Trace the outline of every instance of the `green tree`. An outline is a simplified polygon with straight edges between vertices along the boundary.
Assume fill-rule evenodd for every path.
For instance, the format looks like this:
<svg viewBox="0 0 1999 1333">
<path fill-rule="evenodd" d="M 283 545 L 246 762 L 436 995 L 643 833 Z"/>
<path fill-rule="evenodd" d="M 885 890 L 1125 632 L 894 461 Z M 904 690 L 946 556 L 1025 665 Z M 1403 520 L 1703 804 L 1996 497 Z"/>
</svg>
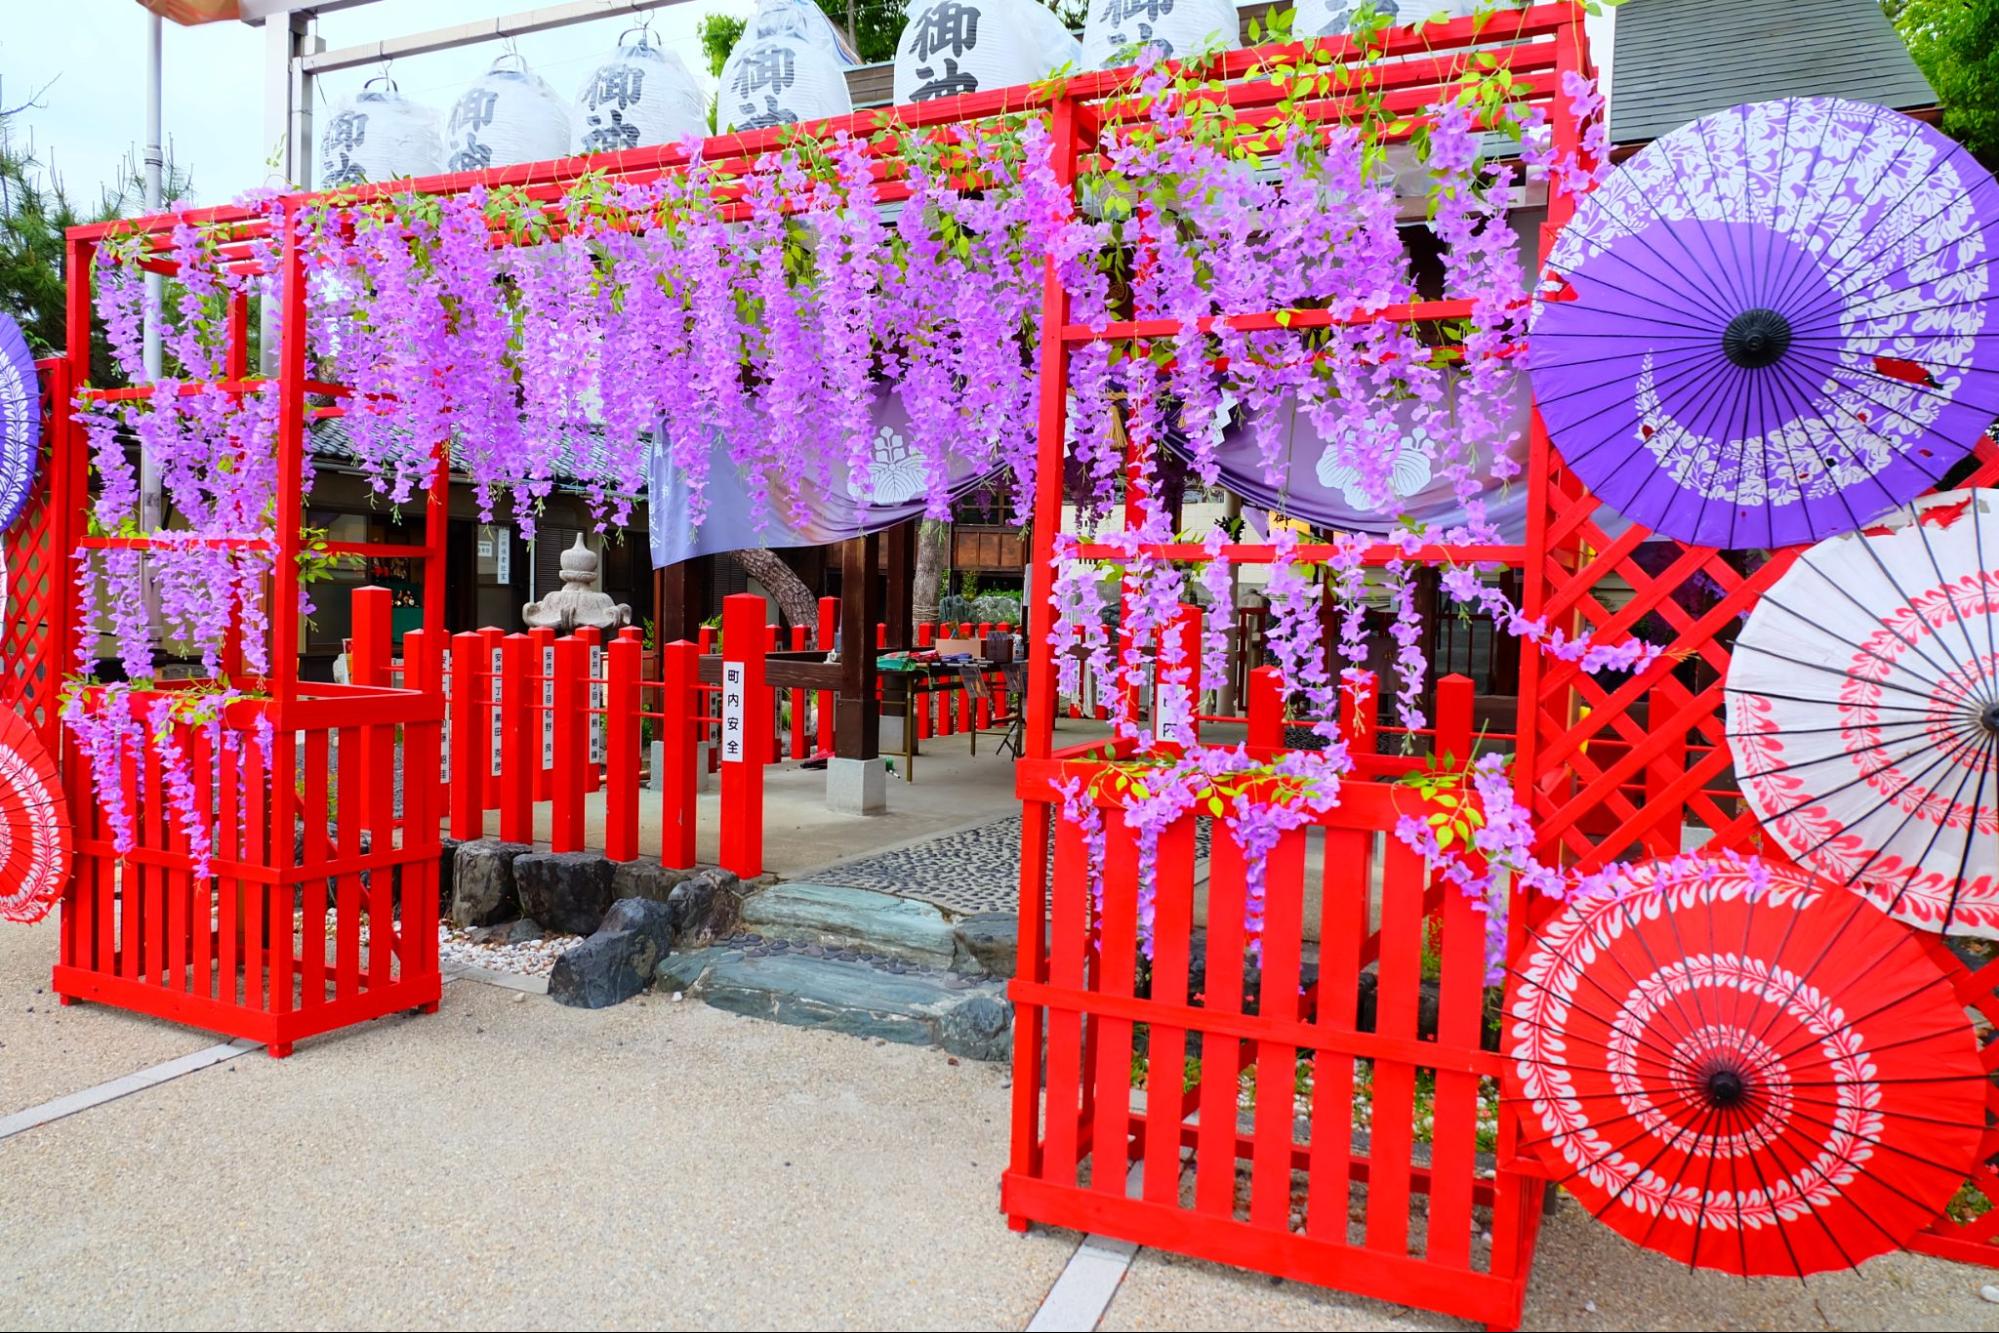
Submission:
<svg viewBox="0 0 1999 1333">
<path fill-rule="evenodd" d="M 719 77 L 730 52 L 746 28 L 747 19 L 713 12 L 703 16 L 697 31 L 703 52 L 708 62 L 710 76 Z"/>
<path fill-rule="evenodd" d="M 1943 110 L 1941 129 L 1961 142 L 1989 166 L 1999 164 L 1999 0 L 1884 0 L 1884 5 L 1911 54 L 1935 90 Z"/>
</svg>

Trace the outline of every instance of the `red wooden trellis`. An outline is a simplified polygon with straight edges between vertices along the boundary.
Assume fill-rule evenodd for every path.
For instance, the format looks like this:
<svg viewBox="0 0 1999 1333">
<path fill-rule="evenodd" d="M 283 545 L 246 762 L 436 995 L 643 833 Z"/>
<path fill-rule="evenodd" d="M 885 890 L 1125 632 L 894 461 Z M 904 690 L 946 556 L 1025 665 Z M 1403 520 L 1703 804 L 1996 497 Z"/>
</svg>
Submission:
<svg viewBox="0 0 1999 1333">
<path fill-rule="evenodd" d="M 58 695 L 65 668 L 60 654 L 53 609 L 58 582 L 65 577 L 65 565 L 56 542 L 51 494 L 45 484 L 34 489 L 24 510 L 4 533 L 7 613 L 0 617 L 0 704 L 14 707 L 35 727 L 52 753 L 58 752 Z M 51 358 L 36 363 L 43 379 L 44 457 L 51 453 L 55 433 L 54 406 L 69 401 L 70 375 L 66 358 Z M 39 476 L 48 476 L 45 463 Z"/>
<path fill-rule="evenodd" d="M 1520 740 L 1523 799 L 1531 800 L 1541 855 L 1591 869 L 1616 861 L 1675 854 L 1689 845 L 1689 832 L 1707 846 L 1780 857 L 1734 788 L 1722 693 L 1734 627 L 1805 548 L 1774 551 L 1746 572 L 1717 549 L 1657 542 L 1643 529 L 1629 528 L 1612 538 L 1604 528 L 1605 509 L 1560 464 L 1559 455 L 1537 438 L 1531 492 L 1530 541 L 1541 557 L 1528 568 L 1527 606 L 1553 624 L 1618 633 L 1649 617 L 1646 637 L 1668 648 L 1658 663 L 1618 685 L 1606 685 L 1567 665 L 1528 654 L 1522 681 Z M 1917 1249 L 1960 1261 L 1999 1266 L 1999 1105 L 1999 1043 L 1986 1043 L 1985 1063 L 1995 1075 L 1985 1162 L 1969 1184 L 1978 1201 L 1960 1217 L 1941 1216 L 1914 1242 Z M 1929 944 L 1966 1006 L 1999 1026 L 1999 958 L 1967 959 L 1938 939 Z M 1952 485 L 1999 484 L 1999 445 L 1987 437 Z M 1641 564 L 1636 554 L 1641 540 L 1669 553 L 1666 563 Z M 1686 591 L 1695 587 L 1710 605 L 1697 611 L 1684 604 Z"/>
<path fill-rule="evenodd" d="M 1478 1086 L 1499 1073 L 1498 1057 L 1485 1049 L 1483 919 L 1459 894 L 1442 892 L 1390 830 L 1416 796 L 1384 781 L 1417 762 L 1376 755 L 1371 716 L 1350 709 L 1346 727 L 1361 769 L 1323 818 L 1324 862 L 1307 867 L 1303 831 L 1289 833 L 1262 866 L 1266 897 L 1260 978 L 1244 975 L 1244 853 L 1216 821 L 1203 910 L 1194 910 L 1195 820 L 1185 817 L 1163 834 L 1157 860 L 1151 973 L 1141 988 L 1133 955 L 1139 871 L 1135 839 L 1108 800 L 1099 922 L 1088 900 L 1088 851 L 1077 829 L 1059 816 L 1057 783 L 1101 768 L 1096 749 L 1055 752 L 1051 602 L 1030 607 L 1026 753 L 1018 767 L 1023 816 L 1012 1160 L 1001 1195 L 1013 1226 L 1039 1221 L 1096 1231 L 1508 1327 L 1519 1321 L 1546 1182 L 1540 1170 L 1510 1154 L 1479 1159 Z M 1419 114 L 1482 48 L 1513 77 L 1512 96 L 1544 106 L 1560 149 L 1575 150 L 1580 133 L 1557 89 L 1564 73 L 1590 69 L 1578 5 L 1550 4 L 1477 22 L 1467 18 L 1388 38 L 1391 61 L 1354 76 L 1385 104 Z M 1066 295 L 1051 273 L 1045 288 L 1034 568 L 1050 569 L 1060 526 L 1069 349 L 1091 339 L 1140 340 L 1177 334 L 1174 321 L 1121 321 L 1100 330 L 1070 323 Z M 1075 89 L 1054 104 L 1056 171 L 1066 183 L 1122 108 Z M 1430 754 L 1468 758 L 1472 734 L 1468 681 L 1441 687 L 1435 733 L 1409 739 Z M 1212 94 L 1253 116 L 1269 88 L 1246 75 L 1258 58 L 1247 53 L 1226 59 Z M 1249 710 L 1253 746 L 1282 739 L 1273 690 L 1253 679 Z M 1365 317 L 1438 323 L 1466 316 L 1462 301 L 1422 301 Z M 1232 328 L 1298 328 L 1329 322 L 1325 310 L 1231 315 Z M 1527 565 L 1528 547 L 1430 548 L 1422 557 Z M 1305 923 L 1319 913 L 1318 978 L 1301 989 Z M 1208 930 L 1200 996 L 1189 994 L 1187 968 L 1200 918 Z M 1134 1102 L 1130 1056 L 1142 1025 L 1150 1057 L 1142 1102 Z M 1435 1025 L 1423 1031 L 1424 957 L 1434 947 Z M 1202 1053 L 1191 1093 L 1181 1096 L 1179 1056 L 1197 1038 Z M 1240 542 L 1222 550 L 1234 562 L 1269 562 L 1271 546 Z M 1203 560 L 1202 547 L 1177 543 L 1150 548 L 1167 559 Z M 1309 106 L 1308 115 L 1334 121 L 1349 110 L 1344 96 Z M 1357 1127 L 1356 1086 L 1368 1080 L 1369 1126 Z M 1253 1071 L 1254 1111 L 1238 1113 L 1244 1072 Z M 1549 235 L 1569 214 L 1559 194 L 1548 201 Z M 1082 543 L 1083 558 L 1118 559 L 1115 546 Z M 1313 1091 L 1294 1109 L 1292 1087 L 1309 1067 Z M 1371 979 L 1373 1022 L 1362 1024 L 1358 999 Z M 1328 547 L 1300 545 L 1301 559 L 1327 559 Z M 1426 1095 L 1428 1149 L 1417 1152 Z"/>
<path fill-rule="evenodd" d="M 1027 748 L 1019 788 L 1024 803 L 1013 1155 L 1002 1198 L 1015 1226 L 1035 1219 L 1076 1226 L 1507 1325 L 1519 1318 L 1544 1170 L 1519 1152 L 1518 1120 L 1502 1107 L 1498 1149 L 1481 1202 L 1493 1207 L 1490 1266 L 1471 1272 L 1455 1242 L 1456 1208 L 1432 1214 L 1428 1238 L 1409 1235 L 1371 1199 L 1362 1236 L 1313 1229 L 1314 1196 L 1337 1188 L 1312 1159 L 1321 1129 L 1330 1129 L 1345 1177 L 1388 1187 L 1388 1212 L 1408 1201 L 1405 1072 L 1429 1068 L 1440 1092 L 1428 1181 L 1432 1189 L 1471 1129 L 1471 1106 L 1441 1101 L 1447 1075 L 1490 1067 L 1479 1049 L 1477 984 L 1453 973 L 1447 946 L 1437 1043 L 1409 1060 L 1340 1029 L 1349 982 L 1336 929 L 1327 925 L 1315 1027 L 1301 1032 L 1283 1012 L 1243 1019 L 1234 926 L 1239 854 L 1217 830 L 1209 890 L 1208 999 L 1190 1008 L 1176 985 L 1191 925 L 1175 895 L 1192 862 L 1189 827 L 1170 829 L 1159 850 L 1154 972 L 1140 999 L 1125 948 L 1136 853 L 1115 809 L 1109 809 L 1100 927 L 1081 897 L 1086 851 L 1056 812 L 1055 782 L 1093 771 L 1095 754 L 1052 752 L 1051 608 L 1031 608 Z M 1650 615 L 1644 637 L 1671 636 L 1667 657 L 1639 677 L 1614 686 L 1524 652 L 1515 774 L 1542 831 L 1541 853 L 1588 869 L 1620 857 L 1678 852 L 1690 823 L 1722 846 L 1753 847 L 1758 825 L 1733 794 L 1722 717 L 1722 683 L 1734 621 L 1790 565 L 1795 551 L 1736 566 L 1718 551 L 1681 548 L 1662 565 L 1641 529 L 1610 536 L 1593 523 L 1597 505 L 1561 469 L 1537 416 L 1531 442 L 1529 528 L 1524 546 L 1423 553 L 1507 564 L 1522 571 L 1527 613 L 1616 639 Z M 1195 1119 L 1173 1102 L 1179 1137 L 1160 1131 L 1156 1095 L 1135 1110 L 1121 1056 L 1141 1022 L 1172 1052 L 1190 1031 L 1284 1064 L 1309 1049 L 1348 1072 L 1350 1059 L 1374 1055 L 1377 1112 L 1386 1111 L 1391 1133 L 1355 1151 L 1340 1094 L 1305 1142 L 1295 1142 L 1290 1117 L 1258 1109 L 1253 1124 L 1232 1135 L 1208 1122 L 1235 1116 L 1236 1065 L 1203 1063 Z M 1462 21 L 1426 30 L 1434 61 L 1382 74 L 1391 104 L 1448 66 L 1448 52 L 1478 42 L 1504 42 L 1522 100 L 1541 95 L 1531 75 L 1590 69 L 1578 7 L 1559 3 L 1478 30 Z M 1059 519 L 1068 345 L 1086 339 L 1172 336 L 1172 321 L 1122 322 L 1097 331 L 1069 324 L 1063 292 L 1046 287 L 1035 568 L 1049 568 Z M 1407 912 L 1448 936 L 1454 897 L 1385 885 L 1380 921 L 1365 935 L 1383 1005 L 1400 1005 L 1412 936 Z M 1294 847 L 1270 858 L 1272 928 L 1287 936 L 1297 896 L 1351 894 L 1367 882 L 1329 859 L 1323 875 L 1303 873 Z M 1939 1218 L 1917 1244 L 1930 1252 L 1991 1265 L 1999 1258 L 1999 1207 L 1976 1222 Z M 1068 181 L 1109 113 L 1084 94 L 1055 104 L 1059 170 Z M 1999 1021 L 1999 962 L 1972 970 L 1936 941 L 1967 1005 Z M 1327 832 L 1347 839 L 1393 820 L 1371 785 L 1359 785 Z M 1565 106 L 1547 106 L 1558 152 L 1577 149 L 1580 130 Z M 1306 1208 L 1303 1228 L 1273 1201 L 1284 1196 L 1287 1154 Z M 1238 1157 L 1251 1177 L 1247 1210 L 1219 1183 Z M 1193 1151 L 1195 1185 L 1185 1198 L 1160 1181 L 1181 1168 L 1181 1149 Z M 1439 301 L 1377 316 L 1421 320 L 1462 315 Z M 1573 211 L 1559 192 L 1549 198 L 1542 249 Z M 1999 452 L 1986 443 L 1968 483 L 1999 477 Z M 1999 1206 L 1999 1172 L 1986 1166 L 1971 1185 Z M 1271 548 L 1236 545 L 1225 554 L 1239 561 L 1269 560 Z M 1167 544 L 1153 554 L 1194 561 L 1199 548 Z M 1237 328 L 1274 327 L 1275 315 L 1231 317 Z M 1082 545 L 1084 558 L 1116 559 L 1114 547 Z M 1292 963 L 1272 954 L 1280 991 Z M 1115 1145 L 1125 1150 L 1102 1166 L 1089 1158 Z M 1143 1162 L 1142 1181 L 1125 1181 L 1128 1162 Z M 1393 1006 L 1377 1011 L 1382 1024 L 1404 1021 Z M 1215 94 L 1237 102 L 1240 84 Z M 1439 1215 L 1452 1223 L 1437 1246 Z M 1987 1060 L 1999 1072 L 1999 1042 Z"/>
</svg>

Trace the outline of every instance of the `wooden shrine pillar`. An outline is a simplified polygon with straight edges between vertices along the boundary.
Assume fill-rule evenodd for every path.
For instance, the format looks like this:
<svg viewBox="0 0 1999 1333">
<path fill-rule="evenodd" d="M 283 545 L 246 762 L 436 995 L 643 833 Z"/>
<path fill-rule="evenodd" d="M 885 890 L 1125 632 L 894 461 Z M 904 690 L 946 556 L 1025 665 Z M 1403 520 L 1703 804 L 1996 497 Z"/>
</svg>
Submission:
<svg viewBox="0 0 1999 1333">
<path fill-rule="evenodd" d="M 876 759 L 879 755 L 879 716 L 874 628 L 881 615 L 881 600 L 876 575 L 879 545 L 875 533 L 846 540 L 841 547 L 840 631 L 842 679 L 839 688 L 835 732 L 835 755 L 847 759 Z M 891 562 L 890 589 L 898 587 Z M 905 524 L 894 530 L 907 534 L 910 526 Z M 907 617 L 907 585 L 905 581 L 904 613 Z"/>
<path fill-rule="evenodd" d="M 664 644 L 684 639 L 691 642 L 697 640 L 704 616 L 706 597 L 706 558 L 699 557 L 654 569 L 654 588 L 655 644 Z"/>
<path fill-rule="evenodd" d="M 913 587 L 917 525 L 921 519 L 911 519 L 888 530 L 886 545 L 886 582 L 887 592 L 886 633 L 889 646 L 904 649 L 913 647 Z M 873 587 L 873 560 L 868 563 L 868 585 Z M 843 588 L 854 586 L 843 579 Z"/>
</svg>

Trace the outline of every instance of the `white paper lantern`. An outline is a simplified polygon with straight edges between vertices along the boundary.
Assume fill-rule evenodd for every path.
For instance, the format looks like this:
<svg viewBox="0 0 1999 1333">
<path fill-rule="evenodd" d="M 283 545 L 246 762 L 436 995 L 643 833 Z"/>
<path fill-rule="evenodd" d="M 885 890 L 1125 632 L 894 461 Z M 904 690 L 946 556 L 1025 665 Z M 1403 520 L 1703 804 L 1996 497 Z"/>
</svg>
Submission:
<svg viewBox="0 0 1999 1333">
<path fill-rule="evenodd" d="M 1353 22 L 1364 0 L 1297 0 L 1292 32 L 1295 38 L 1344 36 L 1353 31 Z M 1455 18 L 1474 13 L 1481 0 L 1373 0 L 1373 9 L 1393 27 L 1405 27 L 1438 17 Z"/>
<path fill-rule="evenodd" d="M 724 130 L 747 130 L 849 114 L 854 109 L 841 62 L 826 48 L 802 36 L 776 36 L 754 39 L 747 36 L 735 46 L 722 70 L 717 109 L 717 125 Z"/>
<path fill-rule="evenodd" d="M 1143 45 L 1156 47 L 1163 56 L 1187 58 L 1209 49 L 1230 49 L 1240 45 L 1240 29 L 1236 7 L 1232 0 L 1091 0 L 1082 43 L 1084 63 L 1091 68 L 1110 68 L 1127 61 L 1129 49 Z"/>
<path fill-rule="evenodd" d="M 861 63 L 855 51 L 840 31 L 813 0 L 761 0 L 746 23 L 738 45 L 777 37 L 806 42 L 825 51 L 844 67 Z"/>
<path fill-rule="evenodd" d="M 676 142 L 688 136 L 707 134 L 705 97 L 679 55 L 651 45 L 642 34 L 635 43 L 623 44 L 588 76 L 579 91 L 573 108 L 571 152 L 594 153 Z"/>
<path fill-rule="evenodd" d="M 393 81 L 378 77 L 339 103 L 321 138 L 318 182 L 325 189 L 440 173 L 444 168 L 444 148 L 435 112 L 402 96 Z"/>
<path fill-rule="evenodd" d="M 894 63 L 894 98 L 897 103 L 922 102 L 959 94 L 1031 83 L 1045 77 L 1058 67 L 1080 61 L 1080 47 L 1051 12 L 1032 0 L 914 0 L 899 40 Z"/>
<path fill-rule="evenodd" d="M 447 129 L 448 166 L 451 171 L 474 171 L 567 156 L 571 141 L 568 106 L 548 83 L 530 71 L 519 57 L 510 54 L 501 56 L 454 104 Z"/>
</svg>

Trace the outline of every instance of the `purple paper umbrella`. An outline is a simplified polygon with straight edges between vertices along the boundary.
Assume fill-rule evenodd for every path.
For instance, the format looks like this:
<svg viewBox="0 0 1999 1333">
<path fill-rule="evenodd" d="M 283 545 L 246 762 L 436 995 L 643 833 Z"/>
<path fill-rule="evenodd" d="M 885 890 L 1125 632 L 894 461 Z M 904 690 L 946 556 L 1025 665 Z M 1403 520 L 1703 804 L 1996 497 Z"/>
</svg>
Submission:
<svg viewBox="0 0 1999 1333">
<path fill-rule="evenodd" d="M 1646 146 L 1585 199 L 1556 241 L 1543 274 L 1529 338 L 1528 362 L 1538 410 L 1565 463 L 1602 501 L 1632 521 L 1684 542 L 1728 548 L 1784 547 L 1848 531 L 1934 487 L 1999 416 L 1999 184 L 1959 145 L 1919 122 L 1868 103 L 1814 97 L 1747 104 L 1698 120 Z"/>
<path fill-rule="evenodd" d="M 11 526 L 29 499 L 37 473 L 40 454 L 40 396 L 34 358 L 18 325 L 12 318 L 0 313 L 0 532 Z"/>
</svg>

